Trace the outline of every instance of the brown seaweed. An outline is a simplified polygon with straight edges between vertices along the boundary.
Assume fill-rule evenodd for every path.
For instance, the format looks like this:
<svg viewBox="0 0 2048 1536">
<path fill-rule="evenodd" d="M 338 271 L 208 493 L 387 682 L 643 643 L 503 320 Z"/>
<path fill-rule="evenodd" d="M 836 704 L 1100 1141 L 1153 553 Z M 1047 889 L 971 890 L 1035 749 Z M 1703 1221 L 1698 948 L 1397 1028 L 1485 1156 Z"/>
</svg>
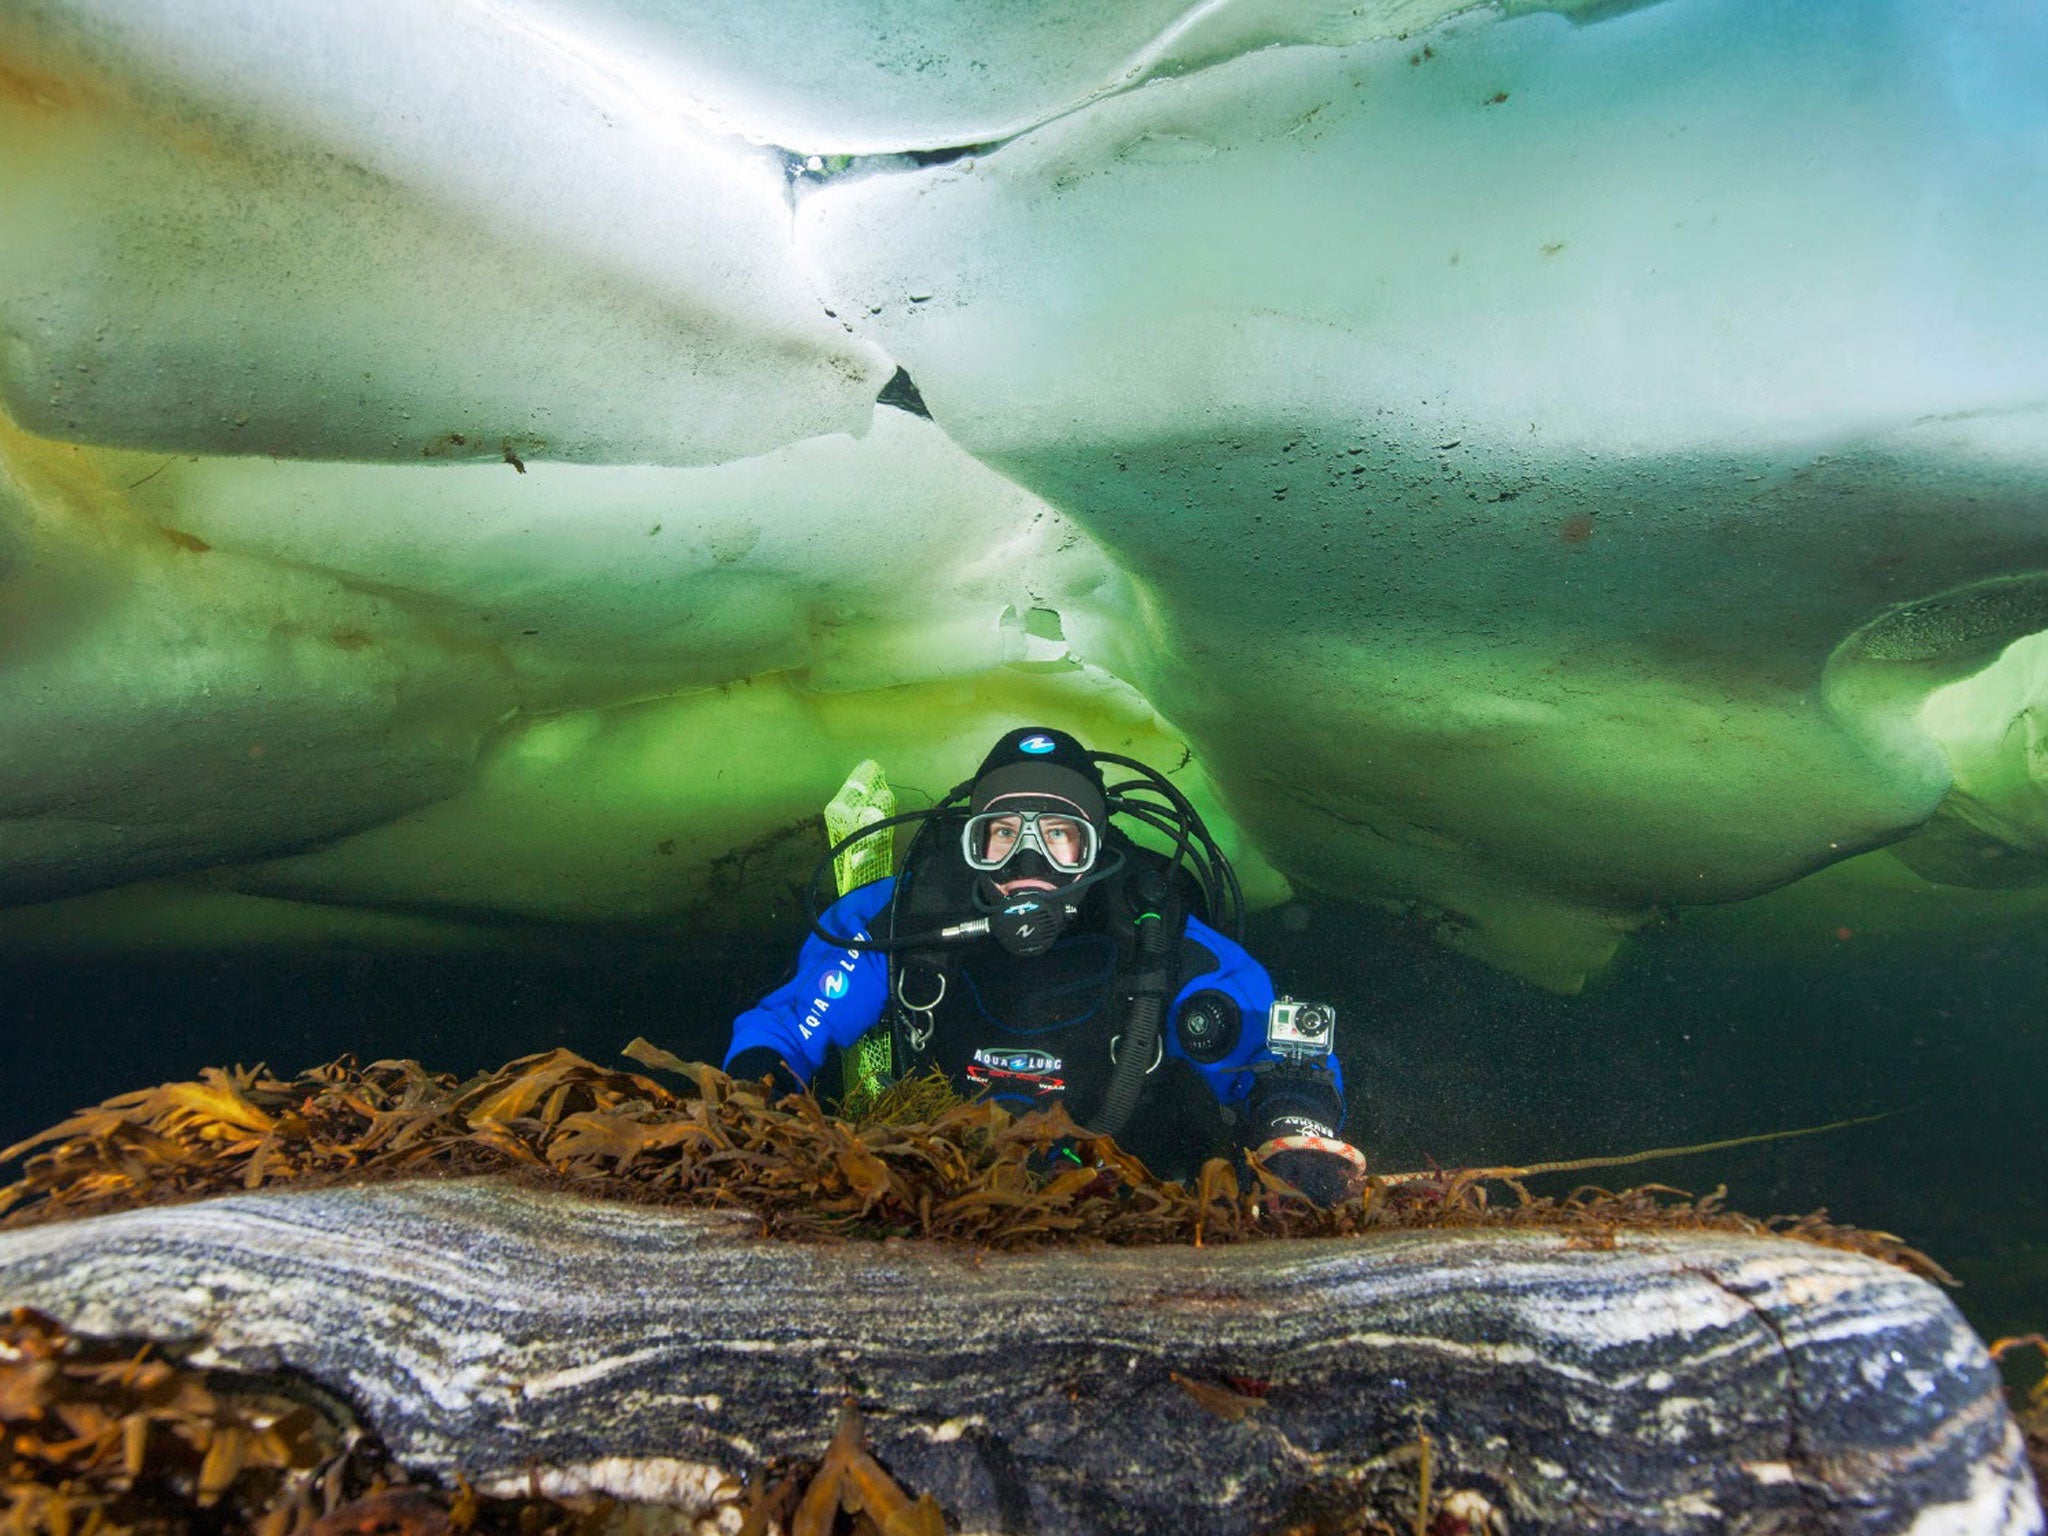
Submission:
<svg viewBox="0 0 2048 1536">
<path fill-rule="evenodd" d="M 1576 1246 L 1610 1246 L 1621 1231 L 1680 1230 L 1772 1234 L 1873 1255 L 1940 1280 L 1940 1267 L 1893 1236 L 1834 1224 L 1822 1213 L 1760 1220 L 1725 1209 L 1721 1190 L 1699 1198 L 1660 1185 L 1615 1192 L 1585 1186 L 1559 1198 L 1533 1195 L 1520 1179 L 1534 1169 L 1470 1169 L 1363 1178 L 1354 1199 L 1320 1209 L 1253 1158 L 1245 1167 L 1215 1158 L 1188 1184 L 1160 1180 L 1112 1140 L 1088 1135 L 1059 1109 L 1018 1118 L 989 1103 L 960 1101 L 940 1082 L 916 1081 L 857 1123 L 830 1115 L 809 1095 L 782 1096 L 636 1039 L 624 1053 L 636 1064 L 681 1081 L 675 1088 L 641 1072 L 606 1070 L 564 1049 L 533 1055 L 464 1082 L 408 1061 L 339 1061 L 284 1079 L 262 1067 L 210 1068 L 197 1079 L 119 1095 L 1 1153 L 25 1160 L 20 1179 L 0 1190 L 0 1226 L 20 1225 L 273 1186 L 497 1173 L 593 1196 L 753 1212 L 766 1233 L 792 1237 L 927 1238 L 1008 1251 L 1066 1242 L 1203 1244 L 1275 1237 L 1343 1237 L 1390 1229 L 1502 1227 L 1554 1230 Z M 1083 1165 L 1051 1172 L 1047 1152 L 1061 1143 L 1075 1147 Z"/>
<path fill-rule="evenodd" d="M 335 1501 L 351 1478 L 368 1487 L 368 1468 L 355 1469 L 356 1438 L 303 1403 L 272 1389 L 182 1368 L 145 1345 L 138 1348 L 75 1339 L 53 1320 L 23 1307 L 0 1322 L 0 1430 L 5 1430 L 4 1462 L 0 1462 L 0 1529 L 23 1536 L 41 1533 L 185 1530 L 201 1510 L 211 1525 L 278 1536 L 307 1527 Z"/>
<path fill-rule="evenodd" d="M 1993 1359 L 2003 1364 L 2017 1359 L 2022 1350 L 2034 1350 L 2038 1356 L 2039 1373 L 2023 1394 L 2015 1385 L 2007 1387 L 2009 1403 L 2022 1432 L 2029 1463 L 2044 1501 L 2048 1501 L 2048 1336 L 2037 1332 L 2018 1336 L 2004 1337 L 1991 1344 L 1989 1350 Z"/>
<path fill-rule="evenodd" d="M 288 1393 L 284 1383 L 189 1367 L 144 1346 L 81 1338 L 43 1314 L 19 1308 L 0 1322 L 0 1532 L 13 1536 L 182 1536 L 197 1532 L 245 1532 L 252 1536 L 626 1536 L 688 1528 L 652 1506 L 634 1506 L 601 1496 L 484 1498 L 459 1477 L 453 1487 L 412 1484 L 369 1434 Z M 867 1451 L 858 1413 L 848 1404 L 822 1463 L 774 1482 L 759 1476 L 742 1531 L 788 1530 L 792 1536 L 944 1536 L 944 1517 L 929 1495 L 913 1499 Z"/>
</svg>

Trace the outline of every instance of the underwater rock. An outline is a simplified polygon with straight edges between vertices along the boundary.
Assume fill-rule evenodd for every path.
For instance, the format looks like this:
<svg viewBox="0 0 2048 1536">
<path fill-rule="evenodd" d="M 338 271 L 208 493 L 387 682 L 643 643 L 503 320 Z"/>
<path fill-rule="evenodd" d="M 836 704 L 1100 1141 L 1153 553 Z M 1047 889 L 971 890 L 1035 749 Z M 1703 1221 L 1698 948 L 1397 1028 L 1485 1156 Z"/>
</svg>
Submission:
<svg viewBox="0 0 2048 1536">
<path fill-rule="evenodd" d="M 1413 1509 L 1419 1482 L 1472 1530 L 1497 1515 L 1514 1531 L 2040 1531 L 2041 1515 L 1994 1366 L 1954 1309 L 1928 1282 L 1872 1259 L 1794 1242 L 1707 1234 L 1618 1235 L 1612 1246 L 1532 1232 L 1423 1233 L 1363 1241 L 998 1254 L 920 1244 L 764 1241 L 752 1218 L 588 1202 L 487 1181 L 421 1182 L 232 1197 L 50 1225 L 0 1235 L 0 1304 L 37 1306 L 84 1333 L 175 1341 L 200 1363 L 297 1372 L 352 1401 L 402 1464 L 492 1489 L 599 1490 L 707 1510 L 773 1459 L 815 1455 L 847 1398 L 858 1400 L 874 1456 L 910 1490 L 933 1493 L 963 1531 L 1157 1532 L 1315 1529 L 1358 1507 Z"/>
</svg>

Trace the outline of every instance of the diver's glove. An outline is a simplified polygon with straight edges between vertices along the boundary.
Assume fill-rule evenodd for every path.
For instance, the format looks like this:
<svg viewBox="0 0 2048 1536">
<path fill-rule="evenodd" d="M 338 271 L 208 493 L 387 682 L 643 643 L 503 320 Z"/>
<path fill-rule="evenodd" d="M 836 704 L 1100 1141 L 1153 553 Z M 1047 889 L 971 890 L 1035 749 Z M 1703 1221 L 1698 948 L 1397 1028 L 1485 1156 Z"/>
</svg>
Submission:
<svg viewBox="0 0 2048 1536">
<path fill-rule="evenodd" d="M 778 1095 L 802 1094 L 806 1086 L 796 1075 L 777 1051 L 766 1045 L 747 1048 L 734 1055 L 723 1070 L 735 1081 L 751 1082 L 766 1077 L 771 1079 L 774 1092 Z"/>
<path fill-rule="evenodd" d="M 1330 1207 L 1356 1195 L 1364 1185 L 1368 1162 L 1359 1150 L 1336 1138 L 1310 1135 L 1290 1135 L 1273 1138 L 1262 1144 L 1253 1155 L 1269 1174 L 1289 1184 L 1318 1206 Z"/>
</svg>

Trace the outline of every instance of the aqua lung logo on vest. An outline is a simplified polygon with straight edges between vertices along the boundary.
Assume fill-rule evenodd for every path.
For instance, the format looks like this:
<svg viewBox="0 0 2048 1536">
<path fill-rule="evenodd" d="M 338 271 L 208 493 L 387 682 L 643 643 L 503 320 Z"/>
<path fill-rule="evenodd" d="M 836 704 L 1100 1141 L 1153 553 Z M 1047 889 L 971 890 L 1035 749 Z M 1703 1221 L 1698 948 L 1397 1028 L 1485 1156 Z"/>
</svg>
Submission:
<svg viewBox="0 0 2048 1536">
<path fill-rule="evenodd" d="M 862 952 L 851 948 L 843 951 L 832 967 L 820 975 L 815 995 L 810 1002 L 800 1027 L 801 1037 L 807 1041 L 820 1029 L 824 1027 L 825 1017 L 834 1001 L 844 998 L 849 990 L 852 977 Z M 864 942 L 869 936 L 863 927 L 853 937 Z"/>
<path fill-rule="evenodd" d="M 992 1087 L 1046 1094 L 1064 1092 L 1063 1059 L 1047 1052 L 1030 1050 L 978 1049 L 964 1071 L 970 1082 Z"/>
<path fill-rule="evenodd" d="M 1025 738 L 1017 744 L 1017 749 L 1024 753 L 1034 755 L 1045 755 L 1053 752 L 1057 746 L 1050 737 L 1040 734 Z"/>
</svg>

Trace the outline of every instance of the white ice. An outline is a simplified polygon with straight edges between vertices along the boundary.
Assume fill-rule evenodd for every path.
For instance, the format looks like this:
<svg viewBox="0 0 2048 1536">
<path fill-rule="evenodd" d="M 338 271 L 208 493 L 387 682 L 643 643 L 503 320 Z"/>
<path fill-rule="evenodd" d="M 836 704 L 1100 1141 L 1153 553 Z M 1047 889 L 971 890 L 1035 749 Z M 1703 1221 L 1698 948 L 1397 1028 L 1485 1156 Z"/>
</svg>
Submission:
<svg viewBox="0 0 2048 1536">
<path fill-rule="evenodd" d="M 1549 985 L 1574 987 L 1654 912 L 1747 898 L 1892 844 L 1920 879 L 2034 899 L 2042 859 L 2048 561 L 2048 21 L 2030 4 L 1683 0 L 1626 8 L 1212 3 L 1198 6 L 467 4 L 21 0 L 0 18 L 0 659 L 0 898 L 21 903 L 168 879 L 349 911 L 664 917 L 706 908 L 719 860 L 813 811 L 857 759 L 890 755 L 942 789 L 1004 722 L 1042 717 L 1180 761 L 1271 898 L 1293 885 L 1410 906 L 1455 942 Z M 901 367 L 932 419 L 873 403 Z"/>
</svg>

